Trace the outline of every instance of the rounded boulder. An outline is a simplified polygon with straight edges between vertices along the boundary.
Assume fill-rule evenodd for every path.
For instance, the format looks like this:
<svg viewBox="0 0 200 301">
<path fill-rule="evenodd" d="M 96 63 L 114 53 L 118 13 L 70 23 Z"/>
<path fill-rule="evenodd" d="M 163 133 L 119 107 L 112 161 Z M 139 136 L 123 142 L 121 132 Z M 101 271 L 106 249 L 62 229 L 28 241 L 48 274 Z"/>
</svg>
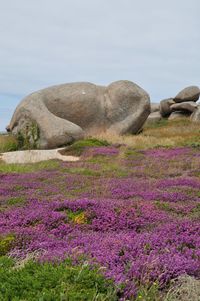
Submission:
<svg viewBox="0 0 200 301">
<path fill-rule="evenodd" d="M 200 90 L 198 86 L 190 86 L 188 87 L 187 87 L 178 93 L 174 99 L 174 100 L 176 103 L 188 101 L 194 101 L 194 102 L 198 101 L 200 94 Z"/>
</svg>

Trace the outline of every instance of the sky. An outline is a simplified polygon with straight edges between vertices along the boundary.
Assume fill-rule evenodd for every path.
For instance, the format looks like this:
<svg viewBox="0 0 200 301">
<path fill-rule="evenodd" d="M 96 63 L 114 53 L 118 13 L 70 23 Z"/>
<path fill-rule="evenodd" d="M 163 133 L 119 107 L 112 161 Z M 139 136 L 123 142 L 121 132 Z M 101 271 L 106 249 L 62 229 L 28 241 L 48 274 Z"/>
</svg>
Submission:
<svg viewBox="0 0 200 301">
<path fill-rule="evenodd" d="M 32 92 L 52 85 L 70 82 L 85 81 L 106 85 L 114 81 L 123 79 L 130 80 L 138 84 L 149 93 L 152 102 L 158 102 L 162 99 L 175 96 L 180 90 L 190 85 L 200 85 L 200 0 L 194 0 L 66 0 L 0 0 L 0 131 L 4 130 L 21 99 Z"/>
</svg>

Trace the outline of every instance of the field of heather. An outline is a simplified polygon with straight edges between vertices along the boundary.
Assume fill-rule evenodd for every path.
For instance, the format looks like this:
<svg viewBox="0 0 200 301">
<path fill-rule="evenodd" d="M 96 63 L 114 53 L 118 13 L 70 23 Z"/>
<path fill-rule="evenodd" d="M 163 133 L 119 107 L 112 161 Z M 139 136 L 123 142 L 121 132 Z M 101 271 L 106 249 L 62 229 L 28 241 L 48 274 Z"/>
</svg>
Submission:
<svg viewBox="0 0 200 301">
<path fill-rule="evenodd" d="M 40 300 L 44 301 L 55 300 L 112 300 L 162 300 L 166 301 L 181 300 L 199 300 L 200 256 L 200 151 L 198 147 L 155 148 L 147 150 L 136 150 L 123 144 L 86 148 L 82 154 L 79 162 L 67 163 L 56 161 L 23 166 L 17 165 L 8 166 L 0 163 L 0 283 L 0 300 Z"/>
</svg>

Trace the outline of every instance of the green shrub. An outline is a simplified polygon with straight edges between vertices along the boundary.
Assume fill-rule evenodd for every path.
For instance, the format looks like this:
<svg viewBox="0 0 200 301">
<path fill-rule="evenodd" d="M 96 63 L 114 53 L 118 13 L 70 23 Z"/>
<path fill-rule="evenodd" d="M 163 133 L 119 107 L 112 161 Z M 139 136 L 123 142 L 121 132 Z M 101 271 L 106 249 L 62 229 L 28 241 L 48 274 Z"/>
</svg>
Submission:
<svg viewBox="0 0 200 301">
<path fill-rule="evenodd" d="M 192 141 L 187 143 L 186 142 L 186 146 L 192 147 L 195 148 L 200 148 L 200 141 Z"/>
<path fill-rule="evenodd" d="M 38 147 L 38 141 L 40 137 L 40 132 L 39 128 L 37 124 L 33 122 L 29 123 L 26 128 L 22 131 L 20 131 L 18 132 L 16 137 L 18 142 L 18 148 L 21 149 L 25 150 L 30 149 L 37 149 Z"/>
<path fill-rule="evenodd" d="M 113 301 L 117 300 L 115 292 L 112 283 L 107 280 L 95 270 L 91 270 L 87 263 L 80 266 L 73 266 L 70 261 L 66 261 L 60 264 L 44 263 L 43 264 L 30 261 L 23 267 L 19 269 L 13 269 L 14 262 L 8 258 L 2 257 L 0 260 L 0 301 L 18 301 L 22 300 L 35 301 L 61 301 L 59 300 L 68 301 Z"/>
</svg>

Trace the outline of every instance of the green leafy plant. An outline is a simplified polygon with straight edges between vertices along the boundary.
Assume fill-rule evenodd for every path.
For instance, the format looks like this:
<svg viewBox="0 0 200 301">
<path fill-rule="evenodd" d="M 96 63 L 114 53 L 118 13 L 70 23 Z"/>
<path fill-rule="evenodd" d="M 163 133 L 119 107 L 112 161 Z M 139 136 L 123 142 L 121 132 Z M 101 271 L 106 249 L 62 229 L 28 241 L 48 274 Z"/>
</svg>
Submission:
<svg viewBox="0 0 200 301">
<path fill-rule="evenodd" d="M 43 264 L 32 261 L 27 262 L 21 269 L 14 268 L 14 261 L 5 257 L 0 257 L 0 301 L 8 301 L 12 300 L 15 301 L 25 300 L 34 301 L 58 301 L 62 300 L 69 301 L 113 301 L 117 300 L 115 291 L 112 282 L 105 279 L 102 275 L 98 273 L 97 269 L 91 269 L 87 262 L 86 262 L 79 266 L 73 266 L 69 259 L 60 264 L 44 263 Z"/>
<path fill-rule="evenodd" d="M 38 141 L 40 137 L 40 131 L 38 125 L 35 123 L 33 122 L 26 126 L 26 128 L 22 130 L 24 131 L 18 131 L 18 132 L 16 136 L 18 143 L 18 148 L 21 149 L 37 149 L 38 147 Z"/>
</svg>

